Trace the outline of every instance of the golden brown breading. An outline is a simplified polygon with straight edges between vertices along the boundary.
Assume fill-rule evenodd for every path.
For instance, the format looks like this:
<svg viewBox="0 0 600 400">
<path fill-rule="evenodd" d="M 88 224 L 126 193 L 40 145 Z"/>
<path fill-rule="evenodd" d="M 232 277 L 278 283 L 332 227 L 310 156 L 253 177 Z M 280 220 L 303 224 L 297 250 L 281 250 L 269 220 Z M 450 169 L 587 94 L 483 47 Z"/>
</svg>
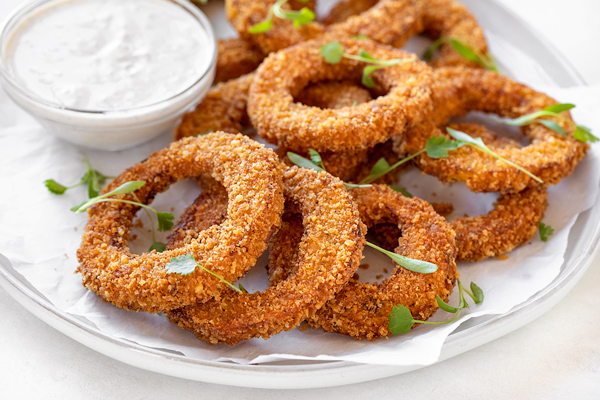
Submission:
<svg viewBox="0 0 600 400">
<path fill-rule="evenodd" d="M 255 70 L 261 63 L 265 56 L 261 50 L 255 48 L 249 41 L 239 38 L 232 38 L 230 39 L 219 39 L 217 42 L 218 48 L 216 69 L 216 73 L 214 81 L 215 83 L 228 81 L 249 73 Z"/>
<path fill-rule="evenodd" d="M 304 216 L 305 233 L 299 244 L 298 266 L 295 272 L 262 292 L 240 293 L 229 291 L 223 293 L 220 300 L 211 300 L 205 303 L 166 312 L 172 322 L 176 322 L 182 328 L 190 330 L 200 339 L 212 344 L 225 343 L 230 345 L 255 337 L 267 338 L 284 330 L 294 329 L 307 317 L 312 315 L 350 279 L 358 267 L 362 254 L 365 228 L 353 202 L 341 181 L 327 173 L 293 167 L 284 173 L 284 190 L 288 205 Z"/>
<path fill-rule="evenodd" d="M 367 226 L 389 222 L 402 226 L 402 236 L 398 238 L 397 254 L 411 258 L 430 262 L 438 265 L 438 270 L 430 274 L 415 273 L 397 265 L 390 276 L 381 283 L 362 283 L 352 280 L 331 300 L 324 305 L 308 322 L 315 329 L 322 328 L 326 331 L 342 333 L 358 339 L 366 338 L 370 340 L 389 336 L 389 315 L 395 305 L 401 304 L 409 308 L 414 318 L 420 320 L 427 320 L 438 308 L 436 297 L 438 294 L 445 302 L 451 293 L 457 276 L 455 258 L 454 232 L 443 218 L 436 213 L 427 202 L 419 199 L 409 199 L 383 185 L 375 185 L 369 188 L 353 189 L 351 193 L 357 205 L 361 219 Z M 285 276 L 296 268 L 294 264 L 297 251 L 292 242 L 299 237 L 296 227 L 289 231 L 290 237 L 285 238 L 286 231 L 281 231 L 275 239 L 272 246 L 272 252 L 276 254 L 268 267 L 272 282 Z"/>
<path fill-rule="evenodd" d="M 272 54 L 260 65 L 250 89 L 248 105 L 248 115 L 260 135 L 270 142 L 295 151 L 305 151 L 312 148 L 318 151 L 338 151 L 371 147 L 401 133 L 409 126 L 423 121 L 430 113 L 431 69 L 412 54 L 370 41 L 360 41 L 348 39 L 339 39 L 347 54 L 358 54 L 361 49 L 378 59 L 405 59 L 409 61 L 375 71 L 371 76 L 388 93 L 367 103 L 335 110 L 310 107 L 294 102 L 294 96 L 310 83 L 334 80 L 360 80 L 366 63 L 345 58 L 336 64 L 328 64 L 319 50 L 326 40 L 313 40 Z"/>
<path fill-rule="evenodd" d="M 488 71 L 457 67 L 435 69 L 434 74 L 433 100 L 435 112 L 431 121 L 414 127 L 401 138 L 395 138 L 395 150 L 401 154 L 412 154 L 424 148 L 429 137 L 446 135 L 436 127 L 446 124 L 450 118 L 463 116 L 472 111 L 478 111 L 497 114 L 501 117 L 516 118 L 540 110 L 557 103 L 555 100 L 507 77 Z M 497 159 L 470 146 L 465 146 L 450 152 L 447 158 L 432 159 L 425 154 L 418 157 L 414 163 L 422 170 L 444 181 L 464 181 L 471 190 L 477 192 L 498 192 L 505 193 L 518 192 L 526 188 L 540 186 L 537 181 L 515 168 Z M 534 124 L 523 127 L 520 131 L 528 137 L 532 144 L 521 148 L 488 146 L 491 150 L 522 167 L 542 180 L 546 186 L 557 183 L 564 177 L 570 174 L 578 163 L 585 155 L 589 146 L 576 140 L 572 135 L 573 127 L 562 121 L 557 121 L 567 133 L 566 138 L 540 124 Z M 565 112 L 566 119 L 571 117 Z"/>
<path fill-rule="evenodd" d="M 133 219 L 140 207 L 122 202 L 103 202 L 91 207 L 81 246 L 77 253 L 84 286 L 98 294 L 103 299 L 119 307 L 138 311 L 161 312 L 218 296 L 225 287 L 224 283 L 199 268 L 189 275 L 167 274 L 165 266 L 174 257 L 190 254 L 202 265 L 229 281 L 235 281 L 247 271 L 265 249 L 267 240 L 278 227 L 283 209 L 282 180 L 282 169 L 277 157 L 272 151 L 242 135 L 233 135 L 220 132 L 196 138 L 187 138 L 174 143 L 168 148 L 155 153 L 145 161 L 129 168 L 104 189 L 104 194 L 129 181 L 142 180 L 147 183 L 134 192 L 140 202 L 148 204 L 159 193 L 164 191 L 174 182 L 208 172 L 228 189 L 228 218 L 220 225 L 211 227 L 184 246 L 161 253 L 154 251 L 138 255 L 132 254 L 127 246 Z M 121 195 L 123 199 L 134 200 L 133 194 Z"/>
</svg>

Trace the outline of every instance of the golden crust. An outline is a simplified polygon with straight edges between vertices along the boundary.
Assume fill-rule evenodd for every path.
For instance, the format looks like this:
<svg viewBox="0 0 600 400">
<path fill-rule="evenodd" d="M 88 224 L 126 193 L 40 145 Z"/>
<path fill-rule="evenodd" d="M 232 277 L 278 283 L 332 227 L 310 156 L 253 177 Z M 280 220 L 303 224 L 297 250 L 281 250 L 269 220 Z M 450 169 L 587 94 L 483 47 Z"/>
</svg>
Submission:
<svg viewBox="0 0 600 400">
<path fill-rule="evenodd" d="M 373 100 L 356 106 L 333 110 L 306 106 L 294 102 L 294 96 L 311 83 L 332 80 L 359 80 L 365 63 L 344 58 L 337 64 L 328 64 L 318 50 L 327 41 L 317 40 L 303 43 L 270 55 L 260 66 L 250 89 L 248 111 L 252 123 L 262 137 L 270 142 L 295 151 L 305 151 L 310 148 L 320 151 L 338 151 L 366 148 L 387 140 L 394 134 L 400 134 L 409 126 L 420 122 L 430 114 L 430 98 L 431 70 L 425 63 L 421 62 L 412 54 L 370 41 L 340 40 L 347 54 L 357 54 L 362 49 L 378 59 L 405 59 L 409 61 L 376 71 L 372 74 L 372 78 L 388 93 Z"/>
<path fill-rule="evenodd" d="M 191 253 L 199 263 L 229 281 L 234 281 L 245 273 L 264 250 L 273 231 L 278 228 L 283 207 L 282 182 L 282 170 L 275 154 L 261 145 L 241 135 L 214 133 L 198 138 L 188 138 L 174 143 L 168 148 L 155 153 L 145 161 L 129 168 L 104 189 L 105 193 L 128 181 L 142 180 L 148 183 L 134 193 L 141 203 L 149 203 L 159 193 L 167 189 L 174 182 L 208 172 L 227 188 L 229 198 L 227 219 L 220 225 L 211 227 L 200 234 L 198 238 L 179 248 L 159 253 L 154 251 L 138 255 L 132 254 L 127 246 L 133 218 L 140 207 L 120 202 L 104 202 L 91 207 L 81 246 L 77 253 L 84 286 L 98 294 L 103 299 L 119 307 L 139 311 L 160 312 L 218 296 L 226 285 L 198 268 L 191 275 L 167 274 L 165 267 L 171 258 Z M 124 199 L 134 200 L 133 195 L 122 195 Z"/>
<path fill-rule="evenodd" d="M 416 4 L 414 0 L 381 0 L 377 5 L 361 14 L 353 16 L 339 23 L 329 26 L 325 26 L 317 22 L 295 28 L 292 21 L 273 17 L 271 29 L 264 33 L 256 34 L 249 34 L 248 29 L 266 19 L 274 0 L 226 0 L 225 5 L 226 13 L 229 21 L 242 38 L 246 39 L 257 45 L 266 54 L 280 50 L 305 41 L 322 37 L 332 37 L 364 35 L 378 42 L 398 46 L 402 46 L 408 38 L 422 29 L 421 20 L 421 10 Z M 283 9 L 288 8 L 288 4 L 284 4 Z"/>
<path fill-rule="evenodd" d="M 230 39 L 220 39 L 217 41 L 218 51 L 216 68 L 215 83 L 228 81 L 249 73 L 255 70 L 261 63 L 265 56 L 263 52 L 258 49 L 248 41 L 241 38 L 232 38 Z"/>
<path fill-rule="evenodd" d="M 538 111 L 557 103 L 554 99 L 501 75 L 488 71 L 455 67 L 457 68 L 441 68 L 434 71 L 433 99 L 435 112 L 432 120 L 412 128 L 402 138 L 395 138 L 395 149 L 401 154 L 414 153 L 424 148 L 428 137 L 445 135 L 437 126 L 444 125 L 450 118 L 463 116 L 470 111 L 478 111 L 497 114 L 502 117 L 514 118 Z M 464 181 L 471 190 L 477 192 L 497 192 L 506 193 L 515 192 L 540 185 L 534 179 L 515 168 L 470 146 L 465 146 L 450 152 L 448 158 L 432 159 L 425 154 L 418 157 L 415 163 L 421 170 L 443 181 Z M 544 181 L 544 185 L 556 184 L 564 177 L 570 174 L 578 163 L 585 155 L 589 146 L 576 140 L 572 135 L 573 128 L 560 120 L 560 123 L 568 135 L 564 137 L 540 124 L 533 124 L 522 128 L 522 132 L 530 139 L 531 144 L 522 148 L 487 146 L 501 156 L 524 168 Z M 570 115 L 564 115 L 570 119 Z"/>
<path fill-rule="evenodd" d="M 392 223 L 402 227 L 402 236 L 398 239 L 396 253 L 411 258 L 432 262 L 438 266 L 438 270 L 431 274 L 416 273 L 399 266 L 380 284 L 362 283 L 352 280 L 331 300 L 317 312 L 315 316 L 308 319 L 309 324 L 315 329 L 322 328 L 326 331 L 341 333 L 359 339 L 365 338 L 370 340 L 389 336 L 389 315 L 395 305 L 401 304 L 408 307 L 415 319 L 426 320 L 438 309 L 436 294 L 446 301 L 451 292 L 457 277 L 455 258 L 454 232 L 443 218 L 436 213 L 427 202 L 419 199 L 409 199 L 383 185 L 375 185 L 369 188 L 351 190 L 362 220 L 369 227 L 383 223 Z M 299 238 L 298 231 L 293 229 L 279 234 L 274 240 L 271 251 L 276 255 L 271 258 L 269 272 L 272 282 L 285 277 L 296 268 L 294 261 L 296 256 L 293 242 Z"/>
<path fill-rule="evenodd" d="M 167 316 L 182 328 L 190 330 L 200 339 L 212 344 L 225 343 L 230 345 L 255 337 L 267 338 L 281 331 L 295 328 L 307 317 L 312 315 L 350 279 L 358 267 L 364 244 L 364 226 L 361 222 L 355 206 L 341 181 L 326 173 L 293 167 L 284 173 L 284 191 L 288 203 L 302 214 L 305 227 L 305 232 L 299 245 L 298 267 L 293 274 L 262 292 L 248 293 L 224 292 L 220 299 L 167 312 Z"/>
<path fill-rule="evenodd" d="M 472 13 L 462 4 L 453 0 L 418 0 L 417 4 L 421 10 L 423 33 L 435 40 L 442 37 L 459 39 L 464 44 L 475 51 L 485 55 L 489 51 L 483 30 Z M 364 12 L 377 4 L 379 0 L 342 0 L 335 5 L 323 21 L 327 25 L 339 23 L 353 16 Z M 462 57 L 449 43 L 445 43 L 440 47 L 439 54 L 429 62 L 435 67 L 463 65 L 474 68 L 481 68 L 480 65 Z"/>
</svg>

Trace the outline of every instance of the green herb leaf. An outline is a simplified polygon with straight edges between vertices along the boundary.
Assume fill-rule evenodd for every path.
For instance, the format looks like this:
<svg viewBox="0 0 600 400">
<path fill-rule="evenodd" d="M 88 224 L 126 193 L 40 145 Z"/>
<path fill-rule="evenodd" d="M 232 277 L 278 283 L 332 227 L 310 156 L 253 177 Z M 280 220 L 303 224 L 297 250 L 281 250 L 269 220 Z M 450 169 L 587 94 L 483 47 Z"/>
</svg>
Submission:
<svg viewBox="0 0 600 400">
<path fill-rule="evenodd" d="M 269 18 L 259 23 L 248 28 L 248 32 L 251 34 L 258 34 L 263 33 L 269 31 L 272 27 L 272 19 Z"/>
<path fill-rule="evenodd" d="M 539 231 L 540 237 L 543 242 L 546 242 L 548 239 L 548 237 L 554 234 L 554 230 L 551 226 L 547 225 L 540 221 L 539 226 Z"/>
<path fill-rule="evenodd" d="M 68 188 L 52 179 L 48 179 L 44 181 L 44 185 L 47 187 L 50 192 L 54 194 L 61 195 L 65 193 Z"/>
<path fill-rule="evenodd" d="M 580 125 L 576 125 L 576 128 L 573 134 L 574 138 L 579 141 L 584 143 L 589 141 L 589 142 L 593 143 L 598 141 L 599 139 L 598 137 L 594 136 L 591 132 L 590 128 Z"/>
<path fill-rule="evenodd" d="M 467 134 L 461 131 L 455 130 L 451 128 L 447 127 L 446 129 L 449 135 L 461 143 L 471 145 L 475 147 L 481 151 L 488 154 L 501 161 L 513 167 L 526 174 L 535 180 L 540 183 L 544 183 L 541 179 L 536 176 L 522 167 L 490 150 L 484 143 L 481 138 L 473 138 Z"/>
<path fill-rule="evenodd" d="M 307 25 L 315 20 L 315 16 L 314 12 L 309 9 L 305 7 L 304 7 L 296 14 L 292 14 L 294 15 L 293 20 L 293 25 L 297 28 L 303 25 Z M 293 12 L 289 12 L 285 14 L 288 15 L 292 13 Z"/>
<path fill-rule="evenodd" d="M 397 254 L 386 250 L 367 241 L 366 244 L 371 247 L 381 252 L 389 257 L 395 262 L 401 266 L 409 270 L 414 272 L 426 274 L 435 272 L 439 268 L 435 264 L 420 260 L 413 259 L 403 256 Z"/>
<path fill-rule="evenodd" d="M 412 326 L 415 322 L 408 308 L 402 305 L 392 307 L 392 311 L 389 315 L 389 329 L 392 334 L 396 335 L 408 333 L 411 330 Z"/>
<path fill-rule="evenodd" d="M 391 189 L 402 194 L 404 196 L 408 198 L 413 198 L 413 195 L 406 190 L 402 188 L 398 187 L 394 185 L 388 185 Z"/>
<path fill-rule="evenodd" d="M 474 302 L 477 304 L 482 303 L 484 299 L 484 294 L 481 288 L 473 282 L 472 283 L 471 281 L 470 286 L 473 296 Z"/>
<path fill-rule="evenodd" d="M 470 48 L 464 44 L 459 40 L 455 38 L 449 38 L 448 41 L 453 48 L 463 57 L 468 60 L 473 62 L 480 63 L 481 61 L 479 56 Z"/>
<path fill-rule="evenodd" d="M 320 155 L 317 151 L 313 149 L 310 149 L 308 150 L 311 161 L 316 165 L 325 170 L 324 163 L 323 165 L 322 159 Z"/>
<path fill-rule="evenodd" d="M 381 65 L 367 65 L 363 70 L 362 80 L 362 84 L 366 87 L 370 88 L 374 88 L 376 86 L 374 81 L 372 80 L 371 75 L 371 74 L 377 70 L 384 68 L 388 67 L 387 66 Z"/>
<path fill-rule="evenodd" d="M 353 35 L 352 39 L 357 40 L 372 40 L 369 37 L 363 34 L 358 34 L 360 35 L 354 36 Z"/>
<path fill-rule="evenodd" d="M 193 255 L 188 254 L 177 257 L 173 258 L 172 257 L 169 263 L 165 267 L 168 274 L 177 273 L 183 275 L 188 275 L 194 272 L 197 265 L 198 265 Z"/>
<path fill-rule="evenodd" d="M 363 49 L 360 49 L 359 52 L 359 56 L 366 60 L 364 62 L 373 61 L 375 62 L 380 61 L 376 59 L 371 55 Z"/>
<path fill-rule="evenodd" d="M 154 241 L 151 246 L 150 245 L 149 252 L 150 252 L 154 250 L 159 253 L 164 252 L 166 248 L 166 244 L 161 242 L 155 241 Z"/>
<path fill-rule="evenodd" d="M 459 308 L 458 308 L 451 306 L 443 301 L 439 295 L 437 295 L 436 298 L 438 306 L 443 310 L 450 313 L 455 313 L 459 311 Z"/>
<path fill-rule="evenodd" d="M 241 281 L 238 285 L 241 292 L 245 293 L 249 293 L 248 292 L 242 284 Z"/>
<path fill-rule="evenodd" d="M 426 151 L 428 156 L 434 159 L 443 158 L 448 157 L 448 151 L 456 150 L 463 145 L 462 143 L 455 141 L 449 139 L 444 136 L 435 136 L 429 138 L 426 143 Z"/>
<path fill-rule="evenodd" d="M 549 120 L 542 119 L 538 119 L 536 122 L 543 125 L 552 130 L 560 134 L 561 136 L 566 137 L 566 133 L 564 130 L 557 122 Z"/>
<path fill-rule="evenodd" d="M 157 212 L 156 215 L 157 215 L 158 229 L 160 231 L 167 231 L 172 228 L 173 224 L 173 220 L 174 218 L 173 214 L 165 212 Z"/>
<path fill-rule="evenodd" d="M 343 46 L 337 41 L 333 41 L 325 44 L 320 47 L 320 52 L 323 57 L 327 63 L 332 64 L 336 64 L 340 62 L 343 56 L 344 50 Z"/>
<path fill-rule="evenodd" d="M 438 48 L 448 40 L 444 37 L 440 37 L 431 44 L 426 50 L 422 56 L 423 61 L 430 61 L 433 57 L 433 55 Z"/>
<path fill-rule="evenodd" d="M 390 166 L 386 159 L 382 157 L 374 164 L 370 172 L 370 175 L 377 175 L 382 173 L 386 173 L 390 168 Z"/>
<path fill-rule="evenodd" d="M 568 111 L 576 107 L 574 104 L 564 103 L 560 104 L 557 104 L 544 108 L 544 112 L 545 111 L 553 113 L 559 113 L 563 112 Z"/>
<path fill-rule="evenodd" d="M 297 154 L 292 152 L 288 152 L 287 155 L 290 160 L 293 163 L 298 166 L 303 168 L 312 169 L 319 172 L 324 171 L 324 169 L 317 165 L 312 161 L 305 158 Z"/>
</svg>

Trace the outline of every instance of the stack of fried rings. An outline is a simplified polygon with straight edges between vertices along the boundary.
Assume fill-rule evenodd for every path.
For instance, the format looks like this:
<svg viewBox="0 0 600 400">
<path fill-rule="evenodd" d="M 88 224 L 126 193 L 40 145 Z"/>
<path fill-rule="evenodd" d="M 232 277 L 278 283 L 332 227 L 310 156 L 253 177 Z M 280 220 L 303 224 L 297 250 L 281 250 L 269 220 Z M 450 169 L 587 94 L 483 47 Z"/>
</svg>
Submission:
<svg viewBox="0 0 600 400">
<path fill-rule="evenodd" d="M 218 343 L 233 344 L 259 335 L 265 338 L 283 329 L 291 329 L 306 318 L 313 327 L 344 334 L 360 339 L 372 339 L 390 336 L 388 317 L 394 305 L 406 305 L 416 319 L 427 320 L 438 308 L 436 295 L 446 301 L 452 290 L 457 276 L 455 258 L 454 232 L 445 220 L 435 212 L 429 204 L 419 199 L 408 199 L 382 184 L 350 192 L 360 214 L 360 219 L 369 226 L 392 222 L 403 229 L 396 252 L 406 257 L 427 261 L 438 265 L 438 270 L 431 274 L 414 273 L 399 266 L 380 284 L 365 284 L 352 280 L 345 284 L 327 304 L 307 296 L 305 285 L 307 263 L 324 271 L 329 263 L 306 252 L 310 237 L 302 231 L 311 232 L 312 219 L 303 214 L 303 207 L 287 207 L 281 228 L 274 238 L 271 247 L 269 270 L 271 286 L 264 292 L 237 294 L 233 292 L 223 295 L 220 301 L 212 301 L 167 312 L 170 320 L 195 333 L 198 338 L 213 344 Z M 201 195 L 186 211 L 179 228 L 174 230 L 168 246 L 176 246 L 183 243 L 179 231 L 200 232 L 212 223 L 219 223 L 224 216 L 226 200 L 225 191 L 217 185 Z M 303 302 L 310 302 L 312 308 L 303 311 L 301 320 L 295 309 Z M 320 247 L 331 252 L 332 238 L 328 235 Z M 326 258 L 338 259 L 335 251 Z M 299 173 L 293 169 L 287 173 L 294 176 Z M 302 170 L 304 174 L 316 172 Z M 281 290 L 293 290 L 289 294 Z"/>
</svg>

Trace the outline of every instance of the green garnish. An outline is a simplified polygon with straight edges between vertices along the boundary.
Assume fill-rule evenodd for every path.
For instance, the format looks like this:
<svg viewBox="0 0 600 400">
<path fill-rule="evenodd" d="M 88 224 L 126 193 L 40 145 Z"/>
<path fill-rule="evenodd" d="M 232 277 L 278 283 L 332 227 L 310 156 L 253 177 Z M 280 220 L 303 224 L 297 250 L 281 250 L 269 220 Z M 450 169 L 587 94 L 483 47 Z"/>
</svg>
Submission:
<svg viewBox="0 0 600 400">
<path fill-rule="evenodd" d="M 468 60 L 478 64 L 487 70 L 490 70 L 499 73 L 499 70 L 493 57 L 488 51 L 484 54 L 477 50 L 469 47 L 456 38 L 440 37 L 426 50 L 422 57 L 426 61 L 430 61 L 432 58 L 435 51 L 442 45 L 446 43 L 450 44 L 461 56 Z"/>
<path fill-rule="evenodd" d="M 192 2 L 197 3 L 204 5 L 207 4 L 208 0 L 191 0 Z"/>
<path fill-rule="evenodd" d="M 82 152 L 86 166 L 86 171 L 78 183 L 71 186 L 66 186 L 59 183 L 52 179 L 48 179 L 44 181 L 45 186 L 47 187 L 49 191 L 60 196 L 68 190 L 83 185 L 87 185 L 88 189 L 88 197 L 91 198 L 98 196 L 102 186 L 106 181 L 108 179 L 113 179 L 114 177 L 105 175 L 98 171 L 93 169 L 86 154 Z"/>
<path fill-rule="evenodd" d="M 455 130 L 451 128 L 447 127 L 446 129 L 449 135 L 456 140 L 459 145 L 457 148 L 466 145 L 470 145 L 485 153 L 486 153 L 503 162 L 523 172 L 538 182 L 543 184 L 543 181 L 539 178 L 515 163 L 500 156 L 496 153 L 489 149 L 483 142 L 481 138 L 473 138 L 467 134 L 461 131 Z M 441 146 L 446 146 L 445 142 Z"/>
<path fill-rule="evenodd" d="M 398 187 L 394 185 L 388 185 L 391 189 L 402 194 L 404 196 L 408 198 L 413 198 L 414 196 L 405 189 L 403 188 Z"/>
<path fill-rule="evenodd" d="M 292 20 L 294 27 L 298 28 L 302 25 L 307 25 L 315 20 L 315 13 L 306 7 L 303 7 L 300 11 L 286 10 L 282 9 L 282 6 L 290 0 L 278 0 L 269 10 L 267 17 L 261 22 L 248 28 L 248 32 L 252 34 L 257 34 L 269 31 L 272 27 L 272 21 L 274 16 L 283 19 Z M 309 0 L 300 0 L 301 2 L 305 3 Z"/>
<path fill-rule="evenodd" d="M 319 153 L 313 149 L 309 149 L 310 160 L 292 152 L 287 153 L 288 158 L 296 165 L 300 167 L 314 170 L 320 172 L 326 171 Z M 369 187 L 372 185 L 359 184 L 355 184 L 343 182 L 346 189 L 351 189 L 363 187 Z"/>
<path fill-rule="evenodd" d="M 544 242 L 548 241 L 548 237 L 554 234 L 554 230 L 551 226 L 547 225 L 540 221 L 539 226 L 539 231 L 540 239 Z"/>
<path fill-rule="evenodd" d="M 143 208 L 148 215 L 152 225 L 152 236 L 153 242 L 150 248 L 150 251 L 155 250 L 158 252 L 164 251 L 166 245 L 155 240 L 154 220 L 150 216 L 149 211 L 156 213 L 158 227 L 158 231 L 168 231 L 173 226 L 173 222 L 174 217 L 171 213 L 159 212 L 153 208 L 140 202 L 134 194 L 133 195 L 137 201 L 133 201 L 123 199 L 109 198 L 113 196 L 131 193 L 145 185 L 145 181 L 130 181 L 121 185 L 117 188 L 109 192 L 99 196 L 94 197 L 79 204 L 70 209 L 76 213 L 80 213 L 86 210 L 93 205 L 102 202 L 121 202 L 135 205 Z"/>
<path fill-rule="evenodd" d="M 381 159 L 377 161 L 370 171 L 370 175 L 366 177 L 359 182 L 361 184 L 366 184 L 371 183 L 390 172 L 401 165 L 411 160 L 427 150 L 423 149 L 401 160 L 390 166 L 385 159 Z"/>
<path fill-rule="evenodd" d="M 345 53 L 343 45 L 336 41 L 332 41 L 325 44 L 320 47 L 320 51 L 326 62 L 332 64 L 337 64 L 344 58 L 364 62 L 368 64 L 363 70 L 362 82 L 364 86 L 371 88 L 375 88 L 375 82 L 371 79 L 371 75 L 374 71 L 402 63 L 412 61 L 408 59 L 402 59 L 380 60 L 375 58 L 365 51 L 361 49 L 359 51 L 359 55 L 356 55 Z"/>
<path fill-rule="evenodd" d="M 573 135 L 575 139 L 581 142 L 595 142 L 600 139 L 592 134 L 590 128 L 577 124 L 573 121 L 564 117 L 560 113 L 574 109 L 575 105 L 566 103 L 562 103 L 547 107 L 540 111 L 534 112 L 517 118 L 509 119 L 505 119 L 493 118 L 496 122 L 512 126 L 523 126 L 535 123 L 539 123 L 556 132 L 562 136 L 566 136 L 566 133 L 562 127 L 555 121 L 541 118 L 543 117 L 552 117 L 562 120 L 575 128 Z"/>
<path fill-rule="evenodd" d="M 168 274 L 175 273 L 182 275 L 188 275 L 194 272 L 196 267 L 200 268 L 212 275 L 216 277 L 220 280 L 225 283 L 236 291 L 242 293 L 242 289 L 239 289 L 223 278 L 219 275 L 211 271 L 205 267 L 197 263 L 193 255 L 189 254 L 186 254 L 181 256 L 173 258 L 167 264 L 165 268 Z"/>
<path fill-rule="evenodd" d="M 403 256 L 397 254 L 386 250 L 367 241 L 366 245 L 375 249 L 381 252 L 391 258 L 395 262 L 401 266 L 411 271 L 419 273 L 428 274 L 437 271 L 438 267 L 434 264 L 429 262 L 413 259 Z"/>
<path fill-rule="evenodd" d="M 437 299 L 437 305 L 443 310 L 450 313 L 456 313 L 455 317 L 449 320 L 440 322 L 435 322 L 415 320 L 407 307 L 400 305 L 394 306 L 389 316 L 389 329 L 392 334 L 396 335 L 408 333 L 414 324 L 423 324 L 438 325 L 450 323 L 456 321 L 459 317 L 462 309 L 470 307 L 463 296 L 466 292 L 473 300 L 476 305 L 483 301 L 484 297 L 483 291 L 473 281 L 470 285 L 471 292 L 468 291 L 462 284 L 458 278 L 457 280 L 459 291 L 459 304 L 456 308 L 444 302 L 438 294 Z"/>
</svg>

